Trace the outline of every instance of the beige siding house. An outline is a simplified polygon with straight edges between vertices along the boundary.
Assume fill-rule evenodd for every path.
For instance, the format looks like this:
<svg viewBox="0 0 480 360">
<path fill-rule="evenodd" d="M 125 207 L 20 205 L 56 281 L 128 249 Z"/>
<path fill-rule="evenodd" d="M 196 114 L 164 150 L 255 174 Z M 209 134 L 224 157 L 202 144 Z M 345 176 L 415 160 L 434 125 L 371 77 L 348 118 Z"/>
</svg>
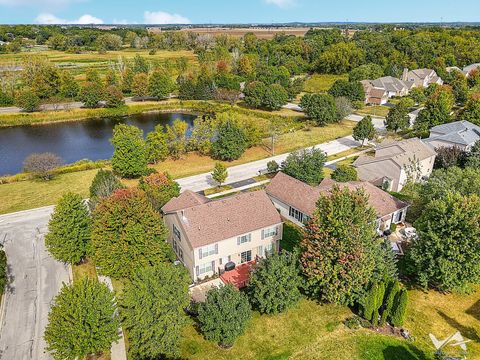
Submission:
<svg viewBox="0 0 480 360">
<path fill-rule="evenodd" d="M 355 161 L 353 165 L 357 170 L 360 181 L 367 181 L 386 190 L 398 192 L 403 188 L 409 179 L 416 182 L 422 181 L 431 175 L 436 155 L 434 148 L 417 138 L 414 138 L 398 142 L 394 141 L 387 141 L 377 146 L 375 156 L 361 156 Z"/>
<path fill-rule="evenodd" d="M 259 258 L 264 257 L 266 253 L 279 250 L 279 242 L 282 236 L 282 218 L 264 191 L 259 191 L 241 194 L 217 200 L 211 200 L 201 195 L 186 190 L 178 197 L 173 199 L 162 208 L 165 223 L 169 230 L 168 240 L 171 244 L 178 258 L 189 271 L 191 278 L 195 281 L 218 274 L 224 273 L 226 264 L 230 266 L 250 263 Z"/>
<path fill-rule="evenodd" d="M 443 85 L 443 81 L 437 74 L 433 69 L 428 69 L 422 68 L 424 69 L 418 69 L 409 71 L 408 69 L 404 69 L 404 71 L 401 80 L 406 83 L 409 88 L 417 87 L 424 88 L 428 87 L 429 85 L 434 83 L 439 85 Z"/>
<path fill-rule="evenodd" d="M 379 232 L 388 229 L 392 223 L 398 224 L 404 222 L 409 204 L 402 201 L 396 198 L 367 182 L 357 182 L 338 183 L 330 179 L 324 179 L 319 186 L 313 187 L 285 174 L 280 172 L 275 177 L 266 188 L 267 193 L 279 211 L 282 217 L 302 227 L 313 214 L 316 208 L 316 202 L 321 194 L 328 194 L 335 185 L 342 187 L 347 187 L 351 190 L 362 188 L 369 198 L 369 205 L 376 211 L 377 217 L 376 225 Z"/>
</svg>

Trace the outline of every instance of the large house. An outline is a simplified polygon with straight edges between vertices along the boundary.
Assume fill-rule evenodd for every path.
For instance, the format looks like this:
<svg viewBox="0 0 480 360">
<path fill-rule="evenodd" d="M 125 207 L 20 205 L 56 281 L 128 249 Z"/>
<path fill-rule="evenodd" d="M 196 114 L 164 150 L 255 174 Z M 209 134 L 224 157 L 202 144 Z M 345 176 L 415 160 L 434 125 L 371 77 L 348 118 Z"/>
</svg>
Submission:
<svg viewBox="0 0 480 360">
<path fill-rule="evenodd" d="M 437 74 L 433 69 L 420 69 L 412 70 L 404 69 L 404 71 L 401 80 L 406 83 L 409 88 L 417 87 L 424 88 L 428 87 L 430 84 L 434 84 L 443 85 L 443 81 Z"/>
<path fill-rule="evenodd" d="M 409 204 L 406 203 L 396 198 L 367 182 L 357 182 L 338 183 L 330 179 L 324 179 L 318 187 L 311 186 L 281 172 L 275 176 L 265 190 L 275 206 L 279 211 L 283 218 L 287 219 L 301 226 L 311 218 L 315 210 L 317 200 L 321 194 L 328 194 L 332 189 L 334 185 L 343 186 L 347 187 L 351 190 L 362 188 L 368 196 L 370 206 L 376 211 L 377 217 L 377 230 L 382 231 L 390 228 L 391 223 L 400 223 L 404 221 Z"/>
<path fill-rule="evenodd" d="M 423 140 L 435 148 L 446 147 L 457 147 L 462 150 L 469 151 L 476 142 L 480 140 L 480 127 L 468 121 L 459 121 L 440 125 L 430 128 L 430 138 Z"/>
<path fill-rule="evenodd" d="M 409 180 L 417 182 L 421 180 L 429 177 L 433 169 L 436 153 L 433 147 L 416 138 L 412 138 L 398 142 L 394 141 L 387 141 L 377 146 L 374 156 L 361 156 L 352 164 L 357 170 L 360 180 L 369 182 L 386 190 L 399 192 Z"/>
<path fill-rule="evenodd" d="M 267 252 L 279 250 L 279 242 L 282 236 L 282 220 L 278 212 L 265 191 L 258 191 L 246 193 L 216 200 L 212 200 L 191 191 L 185 191 L 177 197 L 168 202 L 162 209 L 165 223 L 169 230 L 168 241 L 172 246 L 178 258 L 189 271 L 191 278 L 195 281 L 217 274 L 222 274 L 226 269 L 231 269 L 237 265 L 251 263 L 258 257 L 264 257 Z"/>
<path fill-rule="evenodd" d="M 408 95 L 410 88 L 407 84 L 401 80 L 397 78 L 390 76 L 385 76 L 387 77 L 382 77 L 378 79 L 371 81 L 372 86 L 377 89 L 383 89 L 387 92 L 388 98 L 395 97 L 400 97 Z"/>
<path fill-rule="evenodd" d="M 377 105 L 382 105 L 388 102 L 389 97 L 387 92 L 385 89 L 377 88 L 373 87 L 371 81 L 367 80 L 362 80 L 361 83 L 364 89 L 365 95 L 365 102 L 366 104 Z"/>
</svg>

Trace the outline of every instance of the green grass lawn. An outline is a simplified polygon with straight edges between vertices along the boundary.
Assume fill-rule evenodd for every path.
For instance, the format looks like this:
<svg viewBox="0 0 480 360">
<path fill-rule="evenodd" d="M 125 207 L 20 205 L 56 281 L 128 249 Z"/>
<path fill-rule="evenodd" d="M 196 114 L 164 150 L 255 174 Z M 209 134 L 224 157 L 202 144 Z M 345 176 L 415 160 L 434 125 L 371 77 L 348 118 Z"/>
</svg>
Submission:
<svg viewBox="0 0 480 360">
<path fill-rule="evenodd" d="M 304 91 L 310 93 L 315 93 L 324 92 L 328 91 L 335 81 L 342 79 L 347 80 L 349 75 L 343 75 L 321 74 L 313 74 L 309 79 L 305 81 L 304 87 Z"/>
<path fill-rule="evenodd" d="M 389 107 L 383 106 L 365 106 L 365 107 L 355 112 L 361 115 L 369 115 L 374 116 L 385 117 L 387 116 L 390 109 Z"/>
<path fill-rule="evenodd" d="M 302 230 L 298 226 L 293 223 L 289 221 L 285 221 L 283 225 L 283 234 L 282 239 L 280 244 L 282 249 L 289 251 L 293 251 L 293 250 L 300 242 L 302 238 Z"/>
</svg>

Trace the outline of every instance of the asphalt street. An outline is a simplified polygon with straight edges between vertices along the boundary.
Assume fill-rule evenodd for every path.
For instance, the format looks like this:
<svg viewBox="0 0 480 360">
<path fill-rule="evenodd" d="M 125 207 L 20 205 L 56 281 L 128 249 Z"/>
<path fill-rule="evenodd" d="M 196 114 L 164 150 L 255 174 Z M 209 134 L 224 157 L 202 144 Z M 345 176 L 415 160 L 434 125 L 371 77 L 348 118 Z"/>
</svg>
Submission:
<svg viewBox="0 0 480 360">
<path fill-rule="evenodd" d="M 52 209 L 52 206 L 28 211 L 0 216 L 0 241 L 3 245 L 7 254 L 10 282 L 4 297 L 0 311 L 0 359 L 11 360 L 44 360 L 51 359 L 50 355 L 44 351 L 45 345 L 43 334 L 48 321 L 48 314 L 53 298 L 59 291 L 63 283 L 70 282 L 70 272 L 67 266 L 54 260 L 45 249 L 44 236 Z"/>
</svg>

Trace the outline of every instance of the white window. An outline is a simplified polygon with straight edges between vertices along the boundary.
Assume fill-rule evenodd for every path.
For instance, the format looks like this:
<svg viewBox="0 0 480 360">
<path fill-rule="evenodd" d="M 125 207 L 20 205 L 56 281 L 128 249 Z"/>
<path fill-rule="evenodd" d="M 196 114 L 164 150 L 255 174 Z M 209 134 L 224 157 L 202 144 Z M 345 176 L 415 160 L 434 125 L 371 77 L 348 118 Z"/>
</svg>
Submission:
<svg viewBox="0 0 480 360">
<path fill-rule="evenodd" d="M 252 241 L 251 240 L 251 234 L 248 234 L 241 236 L 237 238 L 237 243 L 238 245 Z"/>
<path fill-rule="evenodd" d="M 289 216 L 292 217 L 300 222 L 302 222 L 303 224 L 304 218 L 304 214 L 298 210 L 292 207 L 290 207 L 289 210 Z"/>
<path fill-rule="evenodd" d="M 212 262 L 209 262 L 202 264 L 198 266 L 197 276 L 198 275 L 202 275 L 209 272 L 213 271 L 213 264 Z"/>
<path fill-rule="evenodd" d="M 199 249 L 199 258 L 202 259 L 202 258 L 216 254 L 218 254 L 218 244 L 213 244 L 211 245 L 205 246 Z"/>
<path fill-rule="evenodd" d="M 266 256 L 272 253 L 273 251 L 273 245 L 275 244 L 271 243 L 267 245 L 266 245 L 264 249 L 264 256 Z"/>
<path fill-rule="evenodd" d="M 278 227 L 276 226 L 268 228 L 262 230 L 262 239 L 263 239 L 271 237 L 278 235 Z"/>
<path fill-rule="evenodd" d="M 173 231 L 174 237 L 180 241 L 181 241 L 181 234 L 179 230 L 175 225 L 174 223 L 173 226 Z"/>
<path fill-rule="evenodd" d="M 241 253 L 241 263 L 243 263 L 250 262 L 252 259 L 252 251 L 250 250 L 246 251 Z"/>
</svg>

